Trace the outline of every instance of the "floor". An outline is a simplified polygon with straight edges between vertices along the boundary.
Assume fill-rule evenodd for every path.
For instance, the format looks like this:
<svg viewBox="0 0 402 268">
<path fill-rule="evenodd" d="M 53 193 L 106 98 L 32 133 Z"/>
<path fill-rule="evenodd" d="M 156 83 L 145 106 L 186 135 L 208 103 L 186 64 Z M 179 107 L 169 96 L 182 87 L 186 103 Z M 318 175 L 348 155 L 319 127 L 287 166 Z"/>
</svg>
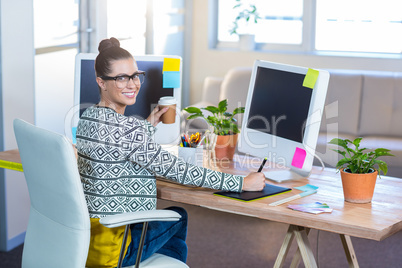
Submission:
<svg viewBox="0 0 402 268">
<path fill-rule="evenodd" d="M 21 245 L 8 252 L 1 252 L 0 250 L 0 268 L 20 268 L 21 266 L 21 261 L 22 255 L 23 245 Z"/>
<path fill-rule="evenodd" d="M 172 205 L 179 205 L 185 208 L 189 214 L 189 227 L 187 243 L 189 247 L 189 251 L 187 264 L 192 268 L 211 268 L 272 267 L 288 227 L 288 225 L 249 217 L 231 214 L 183 204 L 160 201 L 158 207 L 164 207 Z M 360 267 L 365 268 L 377 267 L 386 268 L 402 267 L 402 231 L 380 242 L 353 237 L 352 240 Z M 322 231 L 312 230 L 309 236 L 310 241 L 320 268 L 331 268 L 348 267 L 339 236 L 336 234 Z M 0 268 L 21 268 L 22 245 L 9 252 L 0 252 Z M 284 267 L 289 267 L 291 259 L 287 259 Z M 295 242 L 289 254 L 290 256 L 295 250 Z M 299 267 L 305 267 L 302 263 Z"/>
<path fill-rule="evenodd" d="M 202 208 L 189 205 L 179 204 L 189 212 L 189 226 L 187 242 L 189 247 L 189 252 L 187 264 L 192 268 L 222 268 L 229 267 L 233 268 L 250 267 L 273 267 L 275 261 L 288 227 L 287 224 L 274 222 Z M 352 237 L 354 248 L 360 267 L 365 268 L 388 268 L 402 267 L 402 231 L 380 242 Z M 323 231 L 312 230 L 309 235 L 309 239 L 320 268 L 330 268 L 349 267 L 347 262 L 339 235 Z M 159 207 L 178 204 L 165 201 L 160 201 Z M 289 267 L 292 258 L 288 257 L 283 267 Z M 296 251 L 295 240 L 288 256 Z M 304 267 L 303 263 L 298 267 Z"/>
</svg>

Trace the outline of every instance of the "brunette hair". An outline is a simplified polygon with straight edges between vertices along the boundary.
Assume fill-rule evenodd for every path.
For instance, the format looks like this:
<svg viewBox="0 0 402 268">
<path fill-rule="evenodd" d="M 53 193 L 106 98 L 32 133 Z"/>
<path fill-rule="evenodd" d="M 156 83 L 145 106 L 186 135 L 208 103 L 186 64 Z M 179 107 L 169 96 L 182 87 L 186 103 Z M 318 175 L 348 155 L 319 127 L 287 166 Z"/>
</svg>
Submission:
<svg viewBox="0 0 402 268">
<path fill-rule="evenodd" d="M 133 56 L 126 50 L 120 47 L 120 41 L 113 37 L 111 38 L 102 40 L 99 44 L 98 49 L 99 53 L 95 61 L 95 71 L 97 77 L 103 76 L 107 76 L 112 71 L 110 66 L 112 61 L 120 60 L 122 59 L 133 58 Z"/>
</svg>

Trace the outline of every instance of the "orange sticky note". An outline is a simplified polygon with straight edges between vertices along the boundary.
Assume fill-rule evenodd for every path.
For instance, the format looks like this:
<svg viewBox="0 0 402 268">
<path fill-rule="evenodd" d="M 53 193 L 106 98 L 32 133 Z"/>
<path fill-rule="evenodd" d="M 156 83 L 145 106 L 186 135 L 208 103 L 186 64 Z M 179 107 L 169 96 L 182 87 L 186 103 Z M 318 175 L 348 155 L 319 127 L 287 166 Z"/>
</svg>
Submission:
<svg viewBox="0 0 402 268">
<path fill-rule="evenodd" d="M 319 72 L 318 70 L 311 69 L 309 68 L 303 82 L 303 86 L 306 87 L 313 89 L 318 78 Z"/>
<path fill-rule="evenodd" d="M 168 71 L 172 71 L 176 72 L 180 71 L 180 59 L 178 58 L 166 58 L 164 59 L 163 68 L 163 72 Z"/>
</svg>

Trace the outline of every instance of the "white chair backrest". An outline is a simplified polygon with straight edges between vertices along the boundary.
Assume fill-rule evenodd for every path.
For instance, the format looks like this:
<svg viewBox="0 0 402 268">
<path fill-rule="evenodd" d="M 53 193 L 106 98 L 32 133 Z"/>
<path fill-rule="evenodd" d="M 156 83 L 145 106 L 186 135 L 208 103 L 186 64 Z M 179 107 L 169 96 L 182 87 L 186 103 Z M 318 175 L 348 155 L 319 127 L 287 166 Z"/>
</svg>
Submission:
<svg viewBox="0 0 402 268">
<path fill-rule="evenodd" d="M 66 137 L 34 126 L 17 118 L 14 122 L 14 129 L 30 197 L 31 203 L 29 221 L 24 244 L 22 267 L 59 267 L 85 267 L 90 237 L 90 221 L 85 199 L 81 184 L 74 152 L 72 146 Z"/>
<path fill-rule="evenodd" d="M 225 76 L 221 85 L 220 100 L 228 99 L 228 112 L 233 112 L 234 109 L 238 107 L 244 107 L 246 103 L 252 71 L 252 67 L 236 67 L 229 70 Z M 243 116 L 234 116 L 238 120 L 238 124 L 241 128 Z"/>
</svg>

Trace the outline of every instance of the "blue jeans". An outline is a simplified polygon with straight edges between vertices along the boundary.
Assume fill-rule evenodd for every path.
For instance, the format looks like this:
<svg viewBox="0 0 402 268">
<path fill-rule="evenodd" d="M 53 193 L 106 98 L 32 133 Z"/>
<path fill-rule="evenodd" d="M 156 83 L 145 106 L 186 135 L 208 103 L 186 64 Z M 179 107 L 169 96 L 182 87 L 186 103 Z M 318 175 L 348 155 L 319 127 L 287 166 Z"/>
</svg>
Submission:
<svg viewBox="0 0 402 268">
<path fill-rule="evenodd" d="M 187 213 L 183 208 L 177 207 L 170 207 L 165 209 L 173 210 L 177 212 L 182 216 L 180 220 L 175 222 L 149 222 L 148 228 L 145 239 L 141 261 L 145 260 L 155 253 L 159 253 L 165 255 L 175 258 L 185 263 L 187 258 L 187 246 L 185 241 L 187 234 Z M 123 266 L 127 266 L 134 265 L 136 260 L 143 223 L 131 226 L 131 231 L 132 239 L 123 262 Z"/>
</svg>

